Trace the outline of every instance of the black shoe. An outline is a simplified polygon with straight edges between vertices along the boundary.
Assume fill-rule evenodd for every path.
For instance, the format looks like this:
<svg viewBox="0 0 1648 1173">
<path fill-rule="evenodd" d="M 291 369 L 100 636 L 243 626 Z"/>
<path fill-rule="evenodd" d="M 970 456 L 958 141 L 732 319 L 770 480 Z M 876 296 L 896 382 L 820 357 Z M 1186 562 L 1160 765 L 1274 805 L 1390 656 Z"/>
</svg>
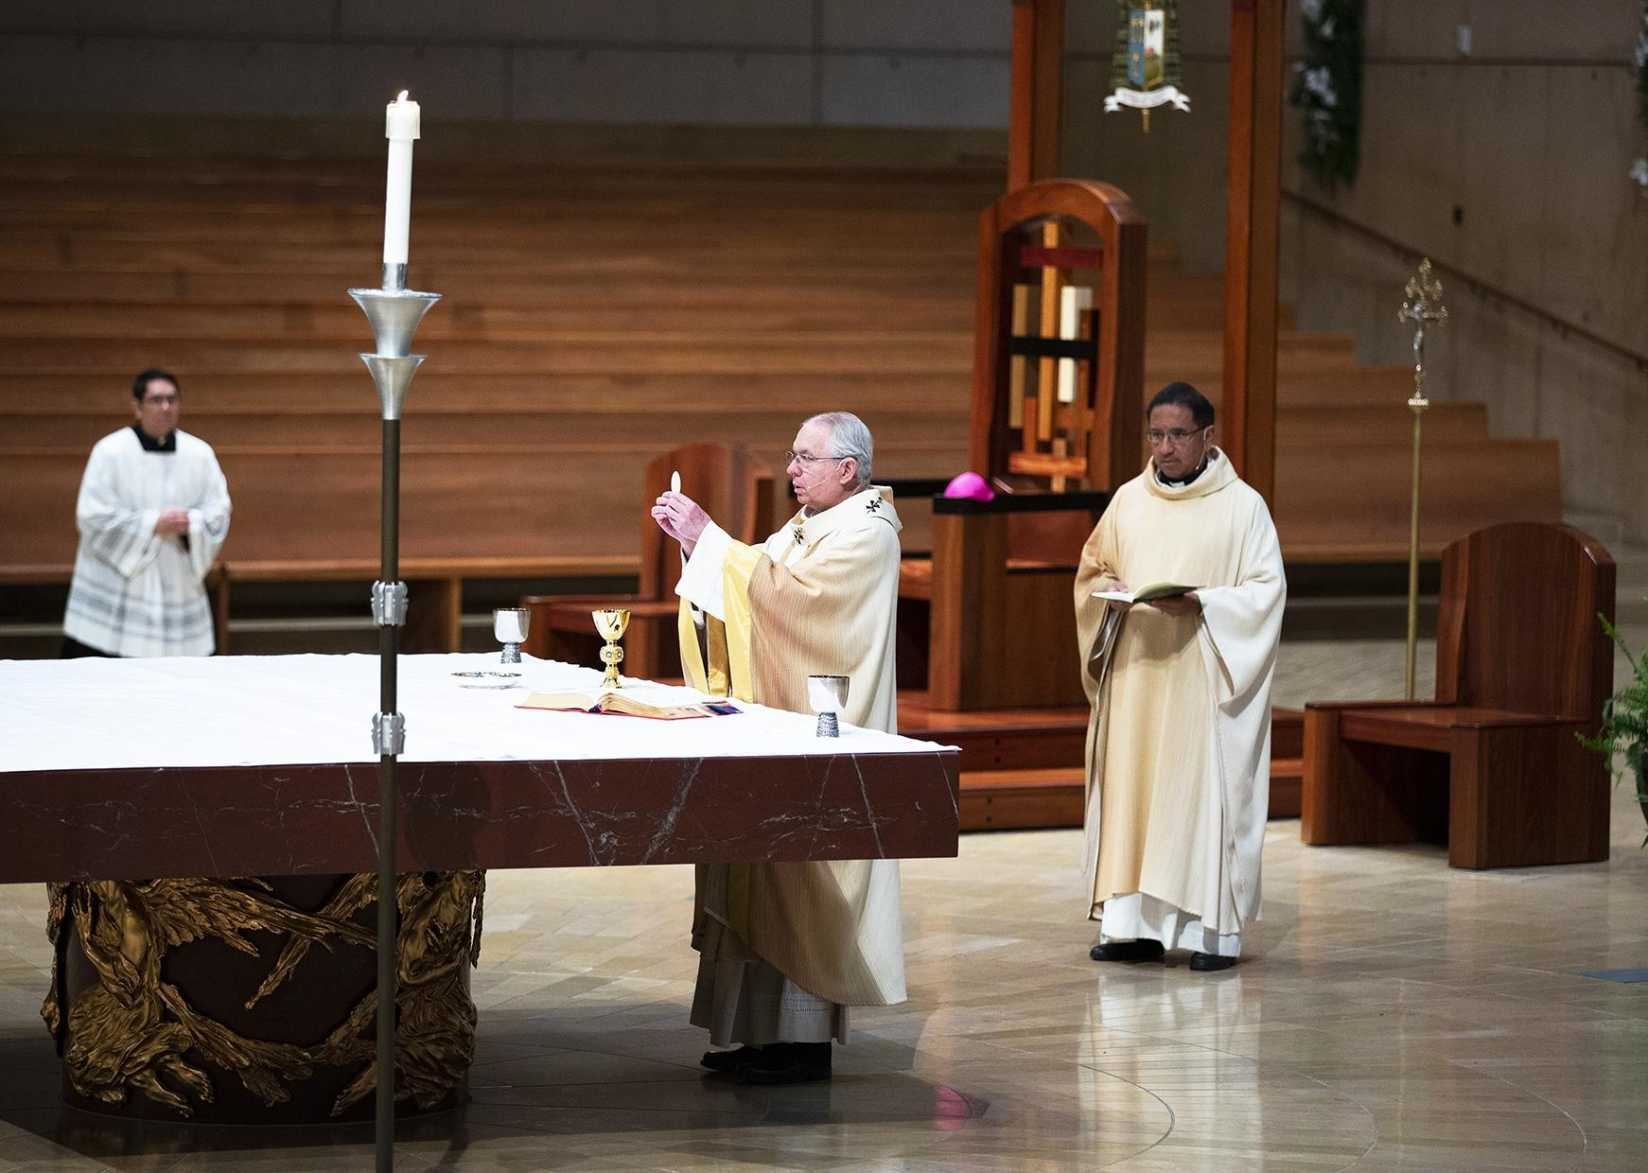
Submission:
<svg viewBox="0 0 1648 1173">
<path fill-rule="evenodd" d="M 705 1052 L 700 1061 L 700 1065 L 715 1073 L 735 1073 L 761 1058 L 762 1048 L 742 1045 L 737 1050 Z"/>
<path fill-rule="evenodd" d="M 1130 940 L 1095 944 L 1090 950 L 1090 958 L 1095 961 L 1104 962 L 1130 962 L 1162 960 L 1165 950 L 1161 942 L 1149 939 Z"/>
<path fill-rule="evenodd" d="M 760 1056 L 756 1061 L 738 1069 L 738 1081 L 745 1084 L 772 1086 L 831 1080 L 831 1042 L 817 1043 L 776 1043 L 762 1048 Z"/>
<path fill-rule="evenodd" d="M 1232 956 L 1225 956 L 1193 951 L 1189 964 L 1189 970 L 1200 972 L 1215 972 L 1230 968 L 1236 964 L 1238 959 Z"/>
</svg>

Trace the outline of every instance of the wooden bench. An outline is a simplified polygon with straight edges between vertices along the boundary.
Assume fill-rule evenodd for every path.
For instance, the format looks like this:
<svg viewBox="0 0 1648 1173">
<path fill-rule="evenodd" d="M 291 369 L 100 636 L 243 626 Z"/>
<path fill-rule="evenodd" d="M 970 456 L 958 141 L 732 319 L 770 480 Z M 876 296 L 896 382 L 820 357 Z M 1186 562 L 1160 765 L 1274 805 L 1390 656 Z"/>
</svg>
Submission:
<svg viewBox="0 0 1648 1173">
<path fill-rule="evenodd" d="M 1576 735 L 1594 732 L 1612 685 L 1613 648 L 1596 617 L 1614 615 L 1615 565 L 1597 540 L 1565 526 L 1512 523 L 1483 529 L 1451 544 L 1444 555 L 1436 657 L 1437 695 L 1435 701 L 1312 703 L 1305 712 L 1302 841 L 1314 845 L 1404 842 L 1445 837 L 1451 866 L 1477 869 L 1600 860 L 1608 855 L 1609 769 L 1602 757 L 1581 747 Z"/>
<path fill-rule="evenodd" d="M 627 576 L 636 572 L 634 557 L 616 555 L 604 557 L 560 556 L 479 558 L 475 557 L 402 559 L 400 576 L 409 586 L 408 620 L 402 648 L 409 652 L 448 652 L 461 650 L 461 620 L 464 583 L 482 580 Z M 360 582 L 362 616 L 369 614 L 367 586 L 378 578 L 378 562 L 366 559 L 217 562 L 204 581 L 213 614 L 215 642 L 218 655 L 233 652 L 231 599 L 233 583 L 275 583 Z M 72 563 L 0 565 L 0 585 L 65 586 L 72 580 Z"/>
<path fill-rule="evenodd" d="M 900 691 L 898 705 L 900 732 L 960 748 L 960 818 L 962 830 L 998 830 L 1081 826 L 1085 815 L 1085 781 L 1082 760 L 1089 717 L 1087 705 L 974 712 L 936 711 L 929 706 L 926 691 Z M 1303 712 L 1280 708 L 1273 710 L 1269 813 L 1271 820 L 1299 817 Z"/>
<path fill-rule="evenodd" d="M 402 557 L 399 577 L 408 584 L 409 603 L 402 647 L 407 652 L 451 652 L 461 650 L 461 622 L 465 581 L 631 575 L 636 570 L 633 555 L 597 556 Z M 227 562 L 221 602 L 227 619 L 232 583 L 361 582 L 361 614 L 368 614 L 369 585 L 378 578 L 379 562 L 370 559 L 233 561 Z M 219 644 L 220 653 L 230 649 L 226 630 Z"/>
</svg>

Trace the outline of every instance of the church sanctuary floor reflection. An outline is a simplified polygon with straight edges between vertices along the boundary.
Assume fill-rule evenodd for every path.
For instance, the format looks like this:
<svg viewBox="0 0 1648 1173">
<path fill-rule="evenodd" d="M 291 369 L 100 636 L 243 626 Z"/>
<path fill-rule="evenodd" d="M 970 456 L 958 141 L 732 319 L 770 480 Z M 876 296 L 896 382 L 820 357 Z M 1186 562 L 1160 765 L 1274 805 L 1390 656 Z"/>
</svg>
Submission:
<svg viewBox="0 0 1648 1173">
<path fill-rule="evenodd" d="M 1296 821 L 1272 822 L 1266 845 L 1265 919 L 1249 956 L 1226 973 L 1194 974 L 1177 954 L 1163 964 L 1097 966 L 1086 958 L 1092 932 L 1079 914 L 1079 831 L 964 835 L 960 861 L 908 861 L 904 874 L 910 996 L 906 1005 L 856 1014 L 830 1084 L 747 1088 L 697 1067 L 703 1035 L 686 1023 L 696 961 L 684 938 L 692 904 L 689 868 L 490 872 L 482 964 L 473 977 L 480 1036 L 466 1108 L 402 1123 L 396 1161 L 403 1170 L 665 1169 L 1640 1170 L 1648 1139 L 1648 981 L 1620 981 L 1648 968 L 1648 862 L 1641 814 L 1625 789 L 1615 790 L 1611 860 L 1593 865 L 1473 873 L 1447 868 L 1442 848 L 1303 848 Z M 112 1120 L 58 1106 L 60 1067 L 37 1011 L 50 973 L 43 885 L 0 887 L 0 1170 L 344 1170 L 370 1166 L 371 1126 L 270 1129 L 168 1126 Z"/>
</svg>

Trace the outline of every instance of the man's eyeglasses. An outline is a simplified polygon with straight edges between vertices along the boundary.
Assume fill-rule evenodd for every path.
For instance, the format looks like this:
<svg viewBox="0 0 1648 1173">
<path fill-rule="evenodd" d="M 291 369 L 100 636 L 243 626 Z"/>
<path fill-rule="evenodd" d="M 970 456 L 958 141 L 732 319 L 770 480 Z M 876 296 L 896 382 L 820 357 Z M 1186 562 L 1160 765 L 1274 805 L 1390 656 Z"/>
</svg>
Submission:
<svg viewBox="0 0 1648 1173">
<path fill-rule="evenodd" d="M 1193 438 L 1203 433 L 1207 429 L 1195 429 L 1191 430 L 1177 429 L 1162 430 L 1150 429 L 1145 432 L 1148 443 L 1154 447 L 1169 441 L 1175 447 L 1183 446 Z"/>
<path fill-rule="evenodd" d="M 792 463 L 800 463 L 803 468 L 810 467 L 815 461 L 839 461 L 847 458 L 838 456 L 816 456 L 799 452 L 789 449 L 786 453 L 786 466 Z"/>
</svg>

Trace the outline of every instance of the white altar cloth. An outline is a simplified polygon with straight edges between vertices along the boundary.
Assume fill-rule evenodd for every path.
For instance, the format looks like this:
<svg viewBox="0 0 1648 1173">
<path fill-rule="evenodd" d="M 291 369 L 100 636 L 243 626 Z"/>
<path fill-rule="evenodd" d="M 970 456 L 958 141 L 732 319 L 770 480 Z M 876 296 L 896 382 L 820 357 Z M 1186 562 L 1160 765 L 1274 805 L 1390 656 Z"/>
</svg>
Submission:
<svg viewBox="0 0 1648 1173">
<path fill-rule="evenodd" d="M 369 734 L 379 695 L 379 660 L 375 654 L 0 661 L 0 772 L 284 765 L 376 762 Z M 818 739 L 812 717 L 738 702 L 738 715 L 671 721 L 515 708 L 531 692 L 598 688 L 600 670 L 524 657 L 520 665 L 500 665 L 496 653 L 401 656 L 397 708 L 406 718 L 405 762 L 738 757 L 934 753 L 935 744 L 843 725 L 839 740 Z M 625 689 L 654 704 L 704 699 L 694 691 L 625 678 Z M 502 680 L 454 676 L 454 672 L 521 670 L 520 688 L 464 687 Z"/>
</svg>

